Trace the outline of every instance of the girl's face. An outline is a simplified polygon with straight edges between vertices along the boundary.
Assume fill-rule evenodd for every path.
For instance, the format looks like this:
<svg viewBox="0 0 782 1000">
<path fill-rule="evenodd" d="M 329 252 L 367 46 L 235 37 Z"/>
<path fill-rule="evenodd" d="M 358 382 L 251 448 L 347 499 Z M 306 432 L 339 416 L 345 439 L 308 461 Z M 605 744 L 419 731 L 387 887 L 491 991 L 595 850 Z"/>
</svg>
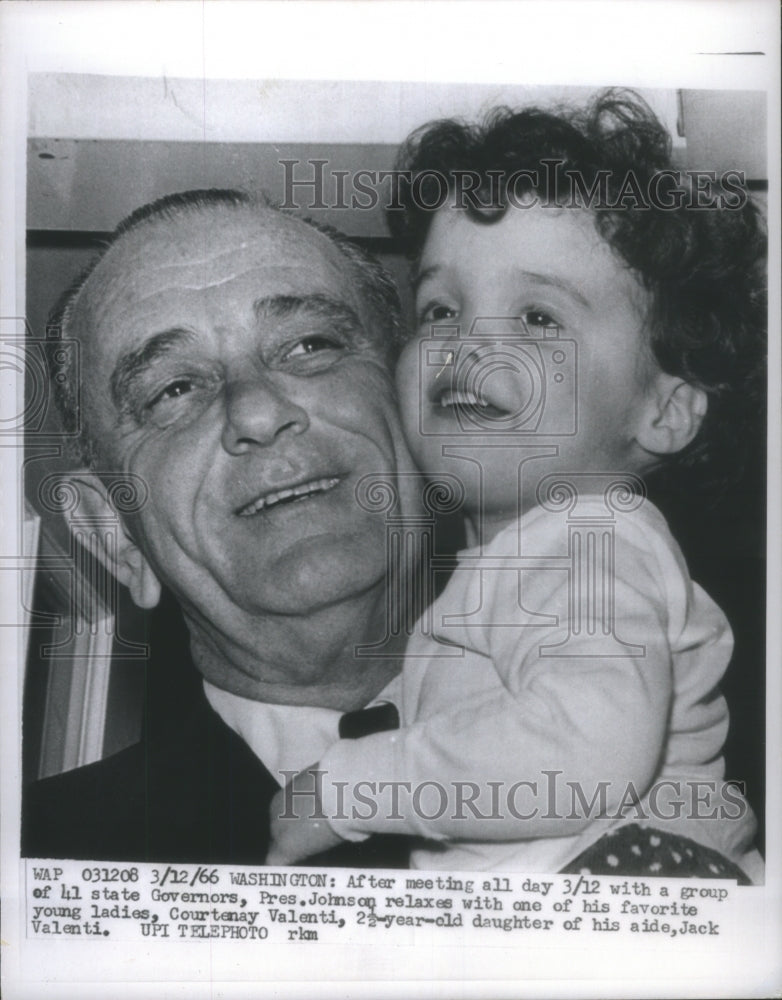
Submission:
<svg viewBox="0 0 782 1000">
<path fill-rule="evenodd" d="M 489 536 L 535 504 L 539 480 L 551 473 L 641 471 L 649 457 L 635 440 L 658 370 L 643 335 L 646 295 L 631 272 L 596 231 L 592 216 L 584 209 L 511 208 L 495 223 L 474 222 L 462 211 L 443 207 L 433 219 L 415 281 L 418 336 L 405 347 L 399 363 L 398 381 L 403 424 L 409 446 L 421 470 L 432 478 L 446 474 L 460 478 L 466 493 L 466 512 Z"/>
</svg>

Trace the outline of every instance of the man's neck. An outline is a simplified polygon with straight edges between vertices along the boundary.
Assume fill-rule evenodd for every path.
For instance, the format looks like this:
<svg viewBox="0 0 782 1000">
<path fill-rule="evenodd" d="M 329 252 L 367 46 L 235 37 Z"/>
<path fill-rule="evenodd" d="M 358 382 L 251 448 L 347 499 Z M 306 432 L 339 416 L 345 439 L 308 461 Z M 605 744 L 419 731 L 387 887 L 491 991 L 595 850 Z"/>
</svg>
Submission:
<svg viewBox="0 0 782 1000">
<path fill-rule="evenodd" d="M 372 591 L 303 615 L 268 615 L 232 621 L 231 628 L 221 630 L 190 609 L 185 609 L 194 662 L 203 677 L 218 687 L 243 697 L 275 704 L 310 705 L 347 711 L 364 706 L 383 689 L 400 670 L 405 638 L 397 635 L 382 647 L 382 655 L 363 656 L 358 648 L 385 639 L 386 619 L 384 593 Z"/>
</svg>

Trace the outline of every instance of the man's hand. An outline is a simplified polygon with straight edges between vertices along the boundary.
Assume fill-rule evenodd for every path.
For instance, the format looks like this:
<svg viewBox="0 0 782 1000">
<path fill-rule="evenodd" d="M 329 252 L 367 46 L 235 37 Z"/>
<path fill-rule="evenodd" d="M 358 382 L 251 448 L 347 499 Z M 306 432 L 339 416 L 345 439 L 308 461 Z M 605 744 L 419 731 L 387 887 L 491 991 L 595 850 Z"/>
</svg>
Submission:
<svg viewBox="0 0 782 1000">
<path fill-rule="evenodd" d="M 271 865 L 283 865 L 292 864 L 342 843 L 342 839 L 333 830 L 324 817 L 317 781 L 313 772 L 317 770 L 316 764 L 293 777 L 291 781 L 273 797 L 270 809 L 270 846 L 264 863 Z"/>
</svg>

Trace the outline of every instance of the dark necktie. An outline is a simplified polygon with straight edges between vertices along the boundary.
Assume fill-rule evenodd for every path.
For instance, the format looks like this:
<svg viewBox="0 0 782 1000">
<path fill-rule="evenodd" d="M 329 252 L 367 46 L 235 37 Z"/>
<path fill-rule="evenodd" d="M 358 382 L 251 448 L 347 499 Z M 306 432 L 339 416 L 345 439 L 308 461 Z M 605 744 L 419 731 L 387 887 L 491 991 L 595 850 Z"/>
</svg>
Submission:
<svg viewBox="0 0 782 1000">
<path fill-rule="evenodd" d="M 339 723 L 339 736 L 343 739 L 357 739 L 375 733 L 399 728 L 399 715 L 395 705 L 389 702 L 384 702 L 370 707 L 345 713 L 341 717 Z"/>
</svg>

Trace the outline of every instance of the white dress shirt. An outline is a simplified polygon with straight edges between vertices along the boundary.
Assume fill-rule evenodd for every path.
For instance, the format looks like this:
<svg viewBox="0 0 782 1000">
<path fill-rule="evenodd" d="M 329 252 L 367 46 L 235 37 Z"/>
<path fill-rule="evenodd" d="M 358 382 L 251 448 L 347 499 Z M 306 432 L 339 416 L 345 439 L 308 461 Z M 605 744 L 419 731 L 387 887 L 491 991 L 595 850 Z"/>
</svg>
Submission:
<svg viewBox="0 0 782 1000">
<path fill-rule="evenodd" d="M 238 696 L 215 686 L 204 680 L 204 690 L 209 704 L 225 723 L 242 738 L 282 787 L 289 778 L 283 772 L 300 771 L 318 762 L 329 747 L 339 739 L 338 728 L 343 712 L 333 709 L 309 706 L 270 704 Z M 392 680 L 369 705 L 390 701 L 398 704 L 399 692 L 399 677 Z"/>
</svg>

